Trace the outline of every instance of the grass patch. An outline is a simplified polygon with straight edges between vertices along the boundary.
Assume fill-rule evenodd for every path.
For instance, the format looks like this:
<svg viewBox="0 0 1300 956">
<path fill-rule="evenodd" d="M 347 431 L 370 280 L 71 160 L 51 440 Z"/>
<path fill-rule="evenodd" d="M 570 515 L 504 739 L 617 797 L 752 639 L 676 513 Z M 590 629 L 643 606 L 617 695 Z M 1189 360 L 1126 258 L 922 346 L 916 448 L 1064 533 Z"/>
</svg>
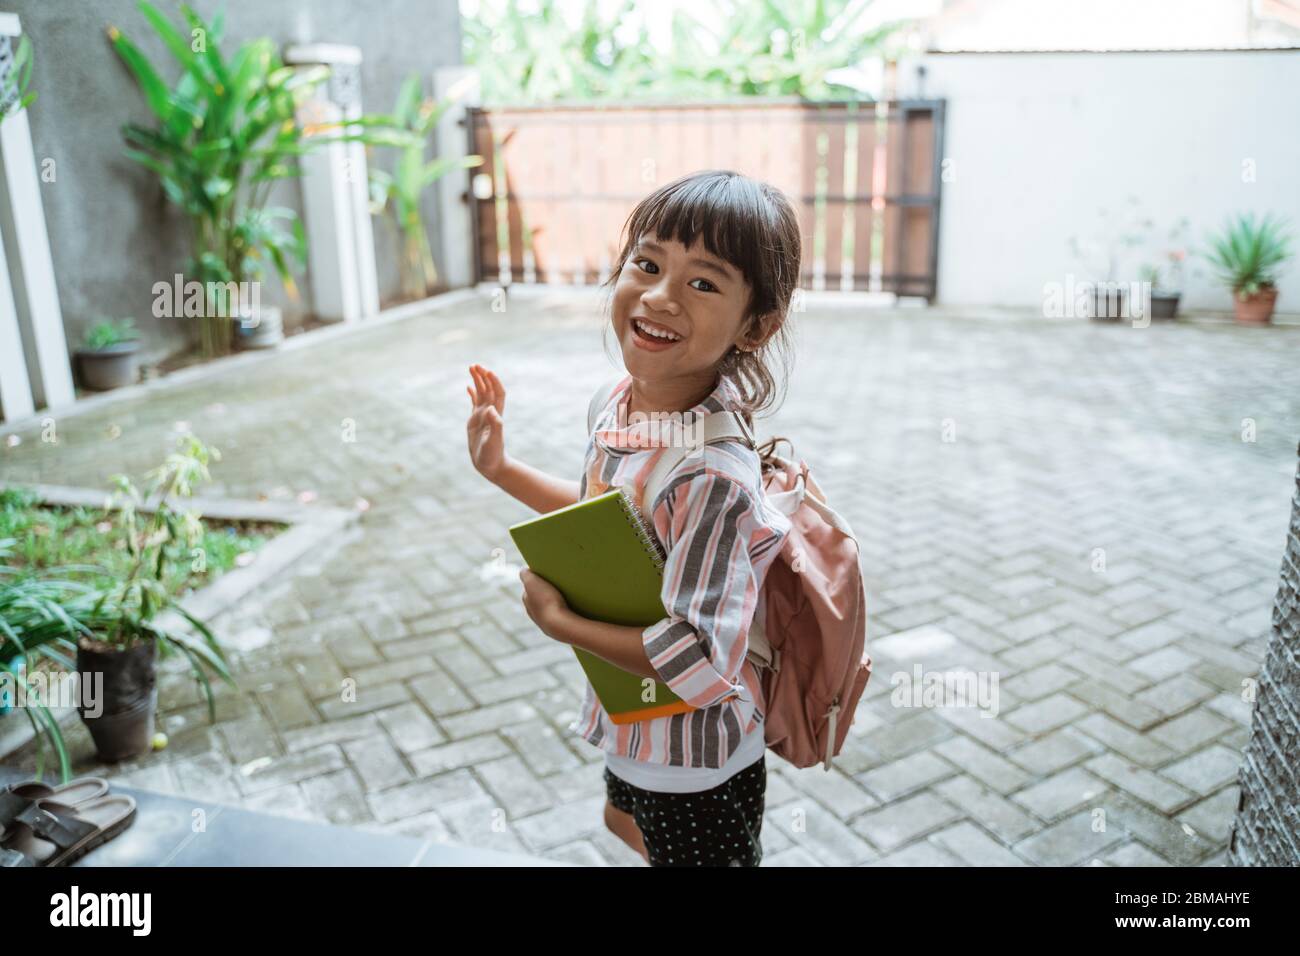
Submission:
<svg viewBox="0 0 1300 956">
<path fill-rule="evenodd" d="M 75 566 L 85 569 L 77 576 L 91 584 L 108 585 L 126 576 L 131 564 L 126 535 L 117 511 L 83 507 L 69 507 L 44 503 L 29 489 L 13 488 L 0 491 L 0 540 L 12 539 L 10 554 L 0 560 L 11 566 L 29 569 Z M 203 536 L 194 550 L 185 549 L 179 542 L 168 545 L 168 572 L 165 582 L 169 594 L 179 597 L 212 581 L 221 574 L 252 561 L 257 550 L 285 527 L 272 522 L 234 521 L 202 518 Z"/>
</svg>

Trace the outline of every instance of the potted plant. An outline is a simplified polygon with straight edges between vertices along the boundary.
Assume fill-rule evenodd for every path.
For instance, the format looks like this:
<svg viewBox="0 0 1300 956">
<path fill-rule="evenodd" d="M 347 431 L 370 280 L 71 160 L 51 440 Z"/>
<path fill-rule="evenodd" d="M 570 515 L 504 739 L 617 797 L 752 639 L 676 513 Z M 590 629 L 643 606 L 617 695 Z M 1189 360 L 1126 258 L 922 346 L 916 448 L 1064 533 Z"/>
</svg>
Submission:
<svg viewBox="0 0 1300 956">
<path fill-rule="evenodd" d="M 139 335 L 131 318 L 116 319 L 104 319 L 97 321 L 88 328 L 83 339 L 83 347 L 76 352 L 83 382 L 87 387 L 97 390 L 108 390 L 136 383 L 138 372 Z"/>
<path fill-rule="evenodd" d="M 410 299 L 423 298 L 437 285 L 437 275 L 420 206 L 421 197 L 426 189 L 453 169 L 477 167 L 483 163 L 482 157 L 475 155 L 452 159 L 425 159 L 426 146 L 441 116 L 463 93 L 464 87 L 459 83 L 445 100 L 421 99 L 420 79 L 418 75 L 410 75 L 400 89 L 392 115 L 386 118 L 392 126 L 413 134 L 410 144 L 399 149 L 393 172 L 372 168 L 370 174 L 371 213 L 377 214 L 388 208 L 400 233 L 403 253 L 399 261 L 403 295 Z"/>
<path fill-rule="evenodd" d="M 1066 242 L 1071 254 L 1085 265 L 1090 277 L 1087 284 L 1091 286 L 1089 318 L 1098 321 L 1118 321 L 1126 315 L 1125 289 L 1118 279 L 1122 269 L 1125 250 L 1138 246 L 1142 240 L 1142 230 L 1150 226 L 1150 222 L 1139 220 L 1135 211 L 1139 201 L 1135 196 L 1129 198 L 1127 204 L 1128 215 L 1120 222 L 1106 207 L 1098 210 L 1100 225 L 1097 233 L 1087 237 L 1071 236 Z"/>
<path fill-rule="evenodd" d="M 1270 323 L 1277 297 L 1276 279 L 1279 268 L 1291 258 L 1291 236 L 1285 229 L 1285 222 L 1269 214 L 1257 220 L 1253 213 L 1246 213 L 1229 220 L 1219 234 L 1210 238 L 1206 257 L 1221 279 L 1232 291 L 1234 299 L 1234 318 L 1240 324 L 1265 324 Z"/>
<path fill-rule="evenodd" d="M 207 697 L 210 717 L 215 717 L 215 706 L 207 673 L 208 669 L 233 685 L 224 654 L 210 627 L 184 609 L 167 584 L 179 561 L 187 562 L 203 531 L 195 512 L 178 509 L 179 502 L 191 496 L 195 485 L 209 479 L 208 461 L 217 455 L 193 435 L 182 435 L 177 450 L 149 475 L 149 484 L 143 496 L 125 475 L 114 475 L 114 504 L 119 507 L 132 564 L 124 577 L 100 589 L 81 619 L 87 629 L 76 642 L 77 668 L 83 682 L 102 678 L 102 698 L 95 715 L 82 708 L 82 715 L 102 760 L 114 761 L 146 752 L 152 747 L 157 700 L 156 663 L 160 655 L 184 654 Z M 187 623 L 198 636 L 187 633 Z"/>
<path fill-rule="evenodd" d="M 282 311 L 278 306 L 262 305 L 255 312 L 250 309 L 241 311 L 238 335 L 238 341 L 241 348 L 248 349 L 274 348 L 284 340 L 283 332 Z"/>
<path fill-rule="evenodd" d="M 1151 319 L 1171 319 L 1176 318 L 1181 295 L 1184 263 L 1187 257 L 1185 238 L 1189 221 L 1183 216 L 1173 227 L 1164 241 L 1147 250 L 1148 259 L 1139 270 L 1139 280 L 1148 285 L 1150 292 Z"/>
<path fill-rule="evenodd" d="M 205 356 L 225 355 L 233 348 L 236 325 L 259 327 L 263 316 L 249 316 L 247 302 L 239 302 L 247 283 L 259 282 L 269 267 L 276 271 L 291 298 L 297 298 L 293 272 L 305 261 L 305 236 L 298 216 L 290 208 L 267 207 L 268 194 L 277 181 L 299 175 L 298 157 L 306 151 L 334 141 L 359 140 L 382 144 L 407 144 L 409 136 L 381 128 L 355 135 L 319 135 L 343 124 L 321 123 L 306 127 L 297 121 L 298 106 L 330 74 L 327 67 L 285 68 L 277 54 L 277 44 L 267 37 L 244 42 L 229 59 L 220 50 L 225 20 L 218 11 L 210 23 L 182 4 L 183 28 L 178 29 L 151 4 L 141 0 L 138 8 L 183 70 L 177 82 L 170 87 L 142 52 L 114 26 L 107 32 L 114 48 L 135 78 L 157 123 L 151 127 L 129 124 L 123 127 L 126 155 L 157 174 L 167 198 L 182 208 L 192 223 L 190 272 L 207 290 L 207 305 L 201 318 L 201 348 Z M 347 121 L 348 126 L 375 126 L 365 117 Z M 234 283 L 241 297 L 221 292 Z"/>
</svg>

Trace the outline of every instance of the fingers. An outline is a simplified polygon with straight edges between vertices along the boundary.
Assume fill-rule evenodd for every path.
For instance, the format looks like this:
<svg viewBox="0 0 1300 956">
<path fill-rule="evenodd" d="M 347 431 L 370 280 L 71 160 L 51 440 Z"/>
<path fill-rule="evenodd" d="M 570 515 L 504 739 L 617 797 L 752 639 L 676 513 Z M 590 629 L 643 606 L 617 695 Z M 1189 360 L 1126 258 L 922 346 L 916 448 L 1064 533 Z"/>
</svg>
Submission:
<svg viewBox="0 0 1300 956">
<path fill-rule="evenodd" d="M 500 412 L 504 411 L 506 391 L 498 376 L 490 370 L 476 363 L 468 367 L 474 380 L 477 391 L 476 403 L 490 403 Z"/>
<path fill-rule="evenodd" d="M 503 412 L 505 400 L 505 390 L 497 375 L 493 372 L 489 370 L 484 370 L 493 388 L 493 403 L 498 412 Z"/>
<path fill-rule="evenodd" d="M 475 398 L 476 404 L 482 404 L 488 401 L 490 397 L 487 383 L 482 373 L 481 367 L 476 364 L 470 366 L 469 370 L 474 381 L 476 393 Z"/>
</svg>

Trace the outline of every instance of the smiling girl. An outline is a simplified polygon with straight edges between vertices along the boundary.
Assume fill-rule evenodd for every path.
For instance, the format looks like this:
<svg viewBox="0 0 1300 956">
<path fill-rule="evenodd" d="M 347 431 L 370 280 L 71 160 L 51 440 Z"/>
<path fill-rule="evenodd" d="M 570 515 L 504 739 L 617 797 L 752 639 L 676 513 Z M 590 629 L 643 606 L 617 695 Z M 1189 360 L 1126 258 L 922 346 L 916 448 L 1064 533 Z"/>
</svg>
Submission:
<svg viewBox="0 0 1300 956">
<path fill-rule="evenodd" d="M 618 626 L 583 618 L 569 609 L 557 589 L 527 569 L 521 572 L 525 610 L 550 638 L 589 651 L 636 675 L 660 680 L 694 709 L 690 712 L 619 725 L 612 723 L 589 684 L 578 718 L 568 728 L 606 752 L 606 825 L 654 866 L 758 865 L 762 856 L 760 837 L 766 784 L 764 710 L 758 674 L 746 657 L 748 638 L 764 576 L 790 529 L 789 520 L 764 504 L 760 451 L 749 441 L 730 439 L 708 444 L 673 468 L 653 502 L 643 503 L 644 486 L 660 455 L 682 432 L 660 425 L 729 410 L 740 415 L 752 434 L 753 416 L 777 403 L 776 362 L 788 344 L 786 321 L 800 269 L 801 246 L 796 213 L 780 190 L 733 172 L 711 171 L 686 176 L 657 190 L 638 204 L 627 221 L 626 242 L 611 273 L 610 322 L 627 372 L 598 411 L 580 481 L 558 479 L 505 455 L 503 429 L 505 390 L 495 372 L 471 365 L 469 448 L 474 468 L 509 494 L 544 513 L 622 486 L 648 515 L 666 555 L 661 595 L 667 616 L 647 628 Z"/>
</svg>

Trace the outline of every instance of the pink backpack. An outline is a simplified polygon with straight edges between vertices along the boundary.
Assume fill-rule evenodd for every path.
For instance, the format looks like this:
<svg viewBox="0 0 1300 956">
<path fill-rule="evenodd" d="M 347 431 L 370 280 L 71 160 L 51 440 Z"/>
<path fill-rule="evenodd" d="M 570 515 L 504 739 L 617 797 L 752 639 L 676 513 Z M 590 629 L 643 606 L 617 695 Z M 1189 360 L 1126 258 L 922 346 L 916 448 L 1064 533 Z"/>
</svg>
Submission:
<svg viewBox="0 0 1300 956">
<path fill-rule="evenodd" d="M 774 455 L 768 459 L 777 466 L 763 480 L 766 503 L 789 518 L 792 528 L 767 573 L 749 635 L 748 658 L 759 673 L 766 705 L 765 734 L 766 746 L 798 769 L 821 763 L 827 772 L 841 749 L 871 672 L 871 660 L 865 649 L 866 622 L 865 595 L 857 542 L 847 522 L 829 506 L 802 459 L 797 463 Z M 671 472 L 700 445 L 735 439 L 755 450 L 758 446 L 742 417 L 730 412 L 715 412 L 682 429 L 683 443 L 669 447 L 661 456 L 643 487 L 643 513 L 652 528 L 650 509 Z M 597 414 L 607 403 L 617 383 L 609 383 L 593 396 L 588 415 L 588 434 L 593 431 Z"/>
</svg>

